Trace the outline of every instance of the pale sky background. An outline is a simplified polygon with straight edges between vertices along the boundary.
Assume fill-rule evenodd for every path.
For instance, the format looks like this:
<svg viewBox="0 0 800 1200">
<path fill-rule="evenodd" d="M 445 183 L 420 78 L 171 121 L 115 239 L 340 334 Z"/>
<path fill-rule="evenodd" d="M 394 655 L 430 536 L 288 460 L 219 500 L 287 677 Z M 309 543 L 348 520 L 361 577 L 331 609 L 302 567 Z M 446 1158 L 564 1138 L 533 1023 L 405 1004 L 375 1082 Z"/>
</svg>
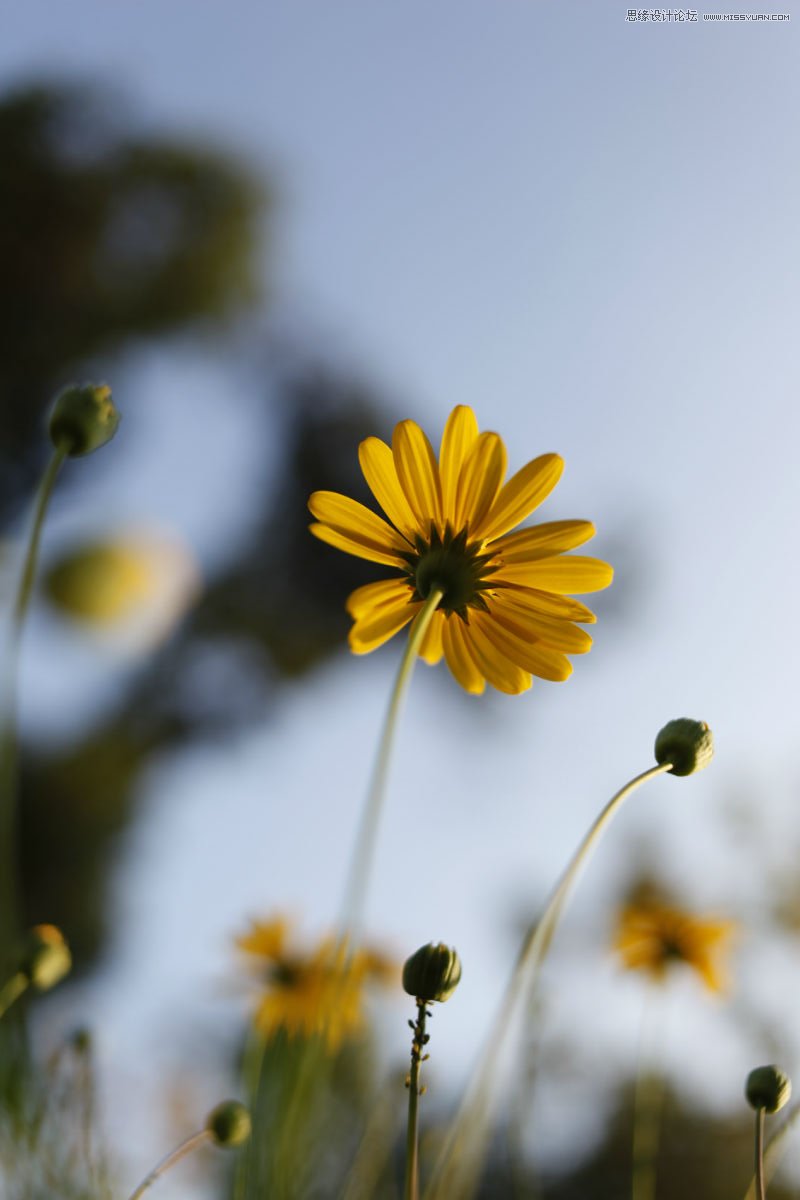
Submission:
<svg viewBox="0 0 800 1200">
<path fill-rule="evenodd" d="M 147 128 L 206 136 L 276 180 L 278 198 L 271 263 L 275 306 L 424 425 L 435 444 L 452 405 L 465 402 L 507 441 L 511 470 L 544 451 L 558 450 L 568 465 L 547 517 L 591 517 L 599 531 L 591 550 L 620 562 L 613 613 L 594 628 L 595 647 L 566 685 L 535 684 L 531 694 L 488 704 L 461 696 L 450 679 L 419 667 L 401 732 L 369 904 L 368 927 L 404 956 L 430 938 L 457 944 L 464 963 L 464 984 L 435 1023 L 433 1075 L 441 1088 L 462 1086 L 516 951 L 510 919 L 536 907 L 602 803 L 626 778 L 650 765 L 655 732 L 673 715 L 700 716 L 713 726 L 719 755 L 703 776 L 657 781 L 624 812 L 588 873 L 554 950 L 545 1038 L 566 1039 L 587 1070 L 581 1102 L 569 1110 L 569 1145 L 593 1132 L 611 1070 L 635 1062 L 642 987 L 619 974 L 605 952 L 613 907 L 645 851 L 693 907 L 732 914 L 744 925 L 737 965 L 739 992 L 774 1017 L 789 1072 L 800 1069 L 800 1032 L 774 994 L 788 951 L 755 939 L 777 866 L 792 869 L 800 839 L 796 763 L 798 657 L 791 616 L 800 584 L 793 540 L 797 520 L 800 14 L 779 5 L 700 8 L 697 23 L 627 23 L 624 3 L 526 0 L 294 0 L 278 3 L 147 0 L 59 4 L 1 4 L 0 75 L 5 86 L 42 76 L 90 78 L 121 88 Z M 250 916 L 288 906 L 314 937 L 335 911 L 397 648 L 361 660 L 343 656 L 290 690 L 277 720 L 237 744 L 155 764 L 146 781 L 140 822 L 123 845 L 116 899 L 121 935 L 103 979 L 67 995 L 65 1025 L 90 1015 L 108 1063 L 109 1125 L 117 1134 L 155 1102 L 163 1074 L 211 1028 L 233 1028 L 245 1005 L 230 989 L 230 938 Z M 255 459 L 227 407 L 246 385 L 186 341 L 133 359 L 124 382 L 137 399 L 119 434 L 120 457 L 56 513 L 50 535 L 99 531 L 97 520 L 169 521 L 212 571 L 247 516 L 248 481 L 271 466 Z M 664 1051 L 685 1085 L 718 1110 L 737 1111 L 746 1071 L 773 1056 L 688 980 L 675 987 Z M 79 714 L 113 681 L 113 662 L 63 636 L 64 672 L 52 678 L 53 632 L 33 647 L 26 663 L 25 713 L 68 737 L 63 708 Z M 559 1085 L 537 1109 L 536 1140 L 554 1159 L 566 1149 Z M 790 12 L 791 22 L 705 24 L 708 11 Z M 403 1001 L 384 1039 L 393 1063 L 407 1054 Z M 132 1186 L 146 1148 L 163 1149 L 156 1130 L 127 1153 Z M 424 822 L 427 843 L 411 854 L 409 832 Z M 218 1095 L 200 1079 L 203 1104 Z"/>
</svg>

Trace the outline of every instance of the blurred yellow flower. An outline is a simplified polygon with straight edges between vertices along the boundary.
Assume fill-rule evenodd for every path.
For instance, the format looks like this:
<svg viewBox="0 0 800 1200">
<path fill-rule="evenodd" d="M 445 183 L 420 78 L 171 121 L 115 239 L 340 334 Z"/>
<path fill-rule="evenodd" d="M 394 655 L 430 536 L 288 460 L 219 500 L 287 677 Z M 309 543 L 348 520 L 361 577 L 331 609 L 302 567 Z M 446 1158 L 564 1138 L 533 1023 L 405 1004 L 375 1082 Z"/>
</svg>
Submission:
<svg viewBox="0 0 800 1200">
<path fill-rule="evenodd" d="M 114 629 L 140 621 L 147 626 L 148 640 L 169 631 L 191 602 L 198 590 L 198 572 L 188 552 L 182 544 L 158 534 L 135 532 L 116 538 L 88 543 L 66 554 L 47 572 L 44 582 L 46 594 L 53 605 L 70 617 L 99 629 Z"/>
<path fill-rule="evenodd" d="M 532 676 L 561 681 L 573 670 L 566 654 L 588 652 L 592 638 L 575 623 L 594 623 L 594 613 L 567 594 L 592 592 L 609 586 L 613 573 L 608 564 L 591 557 L 564 554 L 589 540 L 596 530 L 588 520 L 557 521 L 509 533 L 546 499 L 560 478 L 564 461 L 554 453 L 535 458 L 506 482 L 507 456 L 502 439 L 494 432 L 479 433 L 475 415 L 468 406 L 456 406 L 445 425 L 438 461 L 424 431 L 410 419 L 396 425 L 391 446 L 372 436 L 359 446 L 359 459 L 366 481 L 391 524 L 363 505 L 341 494 L 319 490 L 308 499 L 315 522 L 309 527 L 318 538 L 346 552 L 395 569 L 401 575 L 365 585 L 351 594 L 346 605 L 354 620 L 349 639 L 352 651 L 365 654 L 380 646 L 411 621 L 435 586 L 444 589 L 444 595 L 423 640 L 419 655 L 433 665 L 444 657 L 454 677 L 468 693 L 481 694 L 487 682 L 500 691 L 515 694 L 530 688 Z"/>
<path fill-rule="evenodd" d="M 399 977 L 398 967 L 379 953 L 366 949 L 357 952 L 347 961 L 346 947 L 331 938 L 323 939 L 311 950 L 298 949 L 292 944 L 289 922 L 281 916 L 265 922 L 253 921 L 249 933 L 237 938 L 236 943 L 240 950 L 264 962 L 259 971 L 264 987 L 254 1015 L 255 1024 L 268 1039 L 282 1030 L 291 1038 L 321 1036 L 330 1052 L 335 1052 L 346 1039 L 357 1033 L 364 1023 L 363 998 L 364 986 L 371 981 L 387 984 L 396 982 Z"/>
<path fill-rule="evenodd" d="M 701 919 L 683 910 L 663 903 L 651 894 L 644 893 L 624 906 L 619 913 L 613 945 L 626 969 L 644 971 L 658 981 L 663 980 L 668 970 L 676 964 L 683 963 L 696 972 L 711 991 L 720 992 L 727 990 L 729 982 L 725 960 L 732 935 L 736 927 L 735 922 L 721 919 Z"/>
</svg>

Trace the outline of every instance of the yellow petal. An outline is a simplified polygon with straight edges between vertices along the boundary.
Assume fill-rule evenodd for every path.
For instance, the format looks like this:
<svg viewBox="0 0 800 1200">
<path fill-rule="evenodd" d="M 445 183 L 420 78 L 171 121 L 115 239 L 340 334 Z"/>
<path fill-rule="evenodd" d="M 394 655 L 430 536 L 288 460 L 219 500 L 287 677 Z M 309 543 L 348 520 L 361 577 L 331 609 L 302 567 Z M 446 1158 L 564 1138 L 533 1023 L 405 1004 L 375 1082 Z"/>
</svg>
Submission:
<svg viewBox="0 0 800 1200">
<path fill-rule="evenodd" d="M 485 689 L 485 680 L 467 649 L 464 636 L 464 622 L 456 615 L 445 618 L 443 633 L 443 647 L 447 664 L 452 674 L 464 690 L 471 694 L 481 695 Z"/>
<path fill-rule="evenodd" d="M 572 672 L 572 666 L 566 656 L 538 642 L 521 637 L 496 622 L 488 614 L 476 613 L 471 620 L 471 625 L 476 633 L 479 629 L 495 650 L 519 667 L 541 678 L 558 682 L 566 680 Z"/>
<path fill-rule="evenodd" d="M 309 497 L 308 506 L 315 518 L 353 539 L 383 550 L 404 552 L 408 547 L 397 531 L 370 509 L 349 497 L 331 491 L 316 491 Z"/>
<path fill-rule="evenodd" d="M 561 555 L 529 562 L 505 566 L 496 574 L 496 579 L 521 584 L 543 590 L 567 594 L 580 594 L 602 590 L 610 584 L 613 578 L 613 568 L 601 560 L 587 556 L 573 555 Z"/>
<path fill-rule="evenodd" d="M 455 509 L 455 532 L 468 525 L 470 530 L 477 528 L 495 499 L 505 476 L 507 465 L 506 451 L 501 438 L 495 433 L 487 432 L 480 435 L 474 442 L 463 464 L 458 482 Z"/>
<path fill-rule="evenodd" d="M 372 548 L 341 533 L 337 530 L 320 523 L 312 523 L 309 527 L 310 532 L 322 541 L 355 556 L 386 565 L 398 567 L 402 567 L 406 564 L 397 555 Z"/>
<path fill-rule="evenodd" d="M 596 616 L 590 609 L 579 601 L 567 596 L 540 590 L 503 580 L 503 585 L 492 591 L 493 599 L 503 595 L 508 602 L 531 612 L 535 615 L 540 615 L 554 619 L 561 619 L 590 624 L 596 623 Z"/>
<path fill-rule="evenodd" d="M 549 618 L 535 612 L 528 607 L 517 603 L 503 590 L 493 595 L 489 601 L 492 618 L 508 631 L 525 640 L 536 640 L 553 649 L 568 653 L 586 653 L 591 649 L 592 639 L 589 634 L 568 620 Z"/>
<path fill-rule="evenodd" d="M 459 405 L 453 409 L 447 421 L 442 438 L 439 458 L 443 508 L 443 517 L 456 528 L 455 516 L 456 494 L 459 476 L 466 457 L 473 443 L 478 436 L 478 426 L 473 410 L 467 406 Z"/>
<path fill-rule="evenodd" d="M 399 481 L 422 533 L 428 537 L 432 521 L 441 527 L 441 492 L 438 468 L 432 448 L 425 434 L 414 421 L 406 420 L 397 425 L 394 432 L 392 446 L 395 465 Z"/>
<path fill-rule="evenodd" d="M 352 651 L 358 655 L 370 652 L 386 642 L 396 633 L 412 620 L 421 607 L 420 603 L 409 603 L 407 597 L 396 600 L 389 601 L 373 609 L 353 623 L 349 635 L 349 643 Z"/>
<path fill-rule="evenodd" d="M 368 437 L 359 445 L 359 460 L 365 479 L 377 501 L 391 522 L 408 540 L 412 541 L 416 523 L 414 516 L 399 482 L 391 448 L 387 444 L 376 437 Z"/>
<path fill-rule="evenodd" d="M 540 504 L 544 501 L 557 484 L 563 470 L 563 461 L 558 454 L 545 454 L 529 463 L 519 471 L 505 484 L 485 518 L 473 532 L 474 537 L 490 540 L 497 538 L 521 522 Z"/>
<path fill-rule="evenodd" d="M 473 618 L 465 631 L 465 637 L 469 653 L 478 669 L 490 684 L 498 690 L 508 694 L 518 694 L 530 688 L 532 680 L 531 675 L 508 658 L 506 654 L 498 650 L 487 638 Z"/>
<path fill-rule="evenodd" d="M 372 609 L 392 600 L 410 599 L 411 589 L 407 580 L 403 578 L 393 578 L 367 584 L 354 590 L 347 599 L 345 606 L 347 611 L 354 619 L 358 619 Z"/>
<path fill-rule="evenodd" d="M 420 657 L 431 665 L 435 665 L 441 660 L 443 653 L 443 644 L 442 640 L 445 615 L 440 611 L 436 611 L 433 616 L 424 636 L 419 652 Z"/>
<path fill-rule="evenodd" d="M 596 531 L 593 523 L 583 520 L 566 520 L 541 524 L 506 535 L 495 541 L 488 548 L 502 563 L 514 563 L 528 561 L 533 558 L 547 557 L 573 549 L 591 539 Z"/>
</svg>

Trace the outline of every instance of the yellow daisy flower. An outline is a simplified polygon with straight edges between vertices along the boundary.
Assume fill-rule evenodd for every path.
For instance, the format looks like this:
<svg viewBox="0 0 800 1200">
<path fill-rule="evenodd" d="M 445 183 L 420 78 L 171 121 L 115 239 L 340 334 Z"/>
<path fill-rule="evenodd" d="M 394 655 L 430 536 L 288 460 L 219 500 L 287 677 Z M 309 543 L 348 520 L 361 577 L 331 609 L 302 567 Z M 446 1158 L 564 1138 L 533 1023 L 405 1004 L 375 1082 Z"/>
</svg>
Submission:
<svg viewBox="0 0 800 1200">
<path fill-rule="evenodd" d="M 348 962 L 345 946 L 331 938 L 324 939 L 312 950 L 299 950 L 291 943 L 289 922 L 282 916 L 265 922 L 253 921 L 249 933 L 236 939 L 238 948 L 262 961 L 266 968 L 263 974 L 264 990 L 255 1012 L 255 1024 L 268 1039 L 282 1030 L 291 1038 L 321 1035 L 329 1051 L 334 1053 L 346 1039 L 357 1033 L 364 1023 L 363 992 L 367 981 L 394 983 L 398 974 L 395 965 L 377 952 L 365 948 L 353 955 Z"/>
<path fill-rule="evenodd" d="M 309 507 L 317 521 L 309 527 L 318 538 L 349 553 L 392 568 L 401 574 L 355 589 L 346 603 L 354 622 L 349 635 L 350 648 L 359 655 L 376 649 L 411 621 L 435 586 L 445 591 L 420 647 L 420 656 L 433 665 L 444 657 L 454 677 L 468 693 L 482 694 L 486 681 L 502 692 L 517 694 L 530 687 L 533 676 L 560 682 L 573 670 L 566 654 L 588 652 L 592 638 L 575 623 L 594 623 L 592 611 L 568 594 L 598 591 L 612 582 L 612 567 L 596 558 L 565 554 L 594 536 L 594 526 L 587 520 L 556 521 L 509 533 L 546 499 L 560 478 L 564 460 L 552 453 L 534 459 L 504 483 L 508 458 L 502 439 L 494 432 L 479 433 L 475 415 L 468 406 L 456 406 L 445 425 L 438 461 L 424 431 L 410 419 L 396 425 L 391 446 L 372 436 L 359 446 L 359 459 L 366 481 L 391 524 L 363 505 L 341 494 L 321 490 L 310 496 Z"/>
<path fill-rule="evenodd" d="M 718 919 L 701 919 L 681 909 L 662 903 L 651 895 L 644 895 L 639 899 L 633 900 L 620 910 L 613 944 L 626 969 L 644 971 L 657 981 L 662 981 L 673 964 L 684 963 L 696 972 L 711 992 L 724 992 L 729 982 L 725 959 L 735 927 L 734 921 Z"/>
</svg>

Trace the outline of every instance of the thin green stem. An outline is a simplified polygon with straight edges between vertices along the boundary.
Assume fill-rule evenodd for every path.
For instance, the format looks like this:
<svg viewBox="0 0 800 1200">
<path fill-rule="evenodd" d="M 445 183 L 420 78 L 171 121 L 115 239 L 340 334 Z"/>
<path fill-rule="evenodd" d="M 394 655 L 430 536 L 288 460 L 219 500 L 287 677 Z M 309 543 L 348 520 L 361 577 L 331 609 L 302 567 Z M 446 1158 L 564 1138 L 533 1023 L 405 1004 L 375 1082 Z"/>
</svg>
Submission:
<svg viewBox="0 0 800 1200">
<path fill-rule="evenodd" d="M 418 1159 L 418 1101 L 422 1093 L 419 1084 L 421 1063 L 429 1056 L 422 1054 L 423 1048 L 430 1038 L 426 1033 L 426 1019 L 428 1015 L 425 1001 L 417 999 L 418 1014 L 416 1023 L 409 1022 L 414 1031 L 411 1052 L 411 1068 L 406 1083 L 409 1094 L 406 1151 L 406 1168 L 404 1200 L 419 1200 Z"/>
<path fill-rule="evenodd" d="M 40 483 L 35 500 L 31 526 L 12 610 L 0 696 L 0 856 L 0 957 L 0 961 L 8 954 L 17 929 L 17 890 L 14 851 L 16 813 L 17 761 L 16 701 L 17 667 L 23 630 L 34 582 L 43 525 L 58 473 L 67 453 L 63 447 L 54 450 Z"/>
<path fill-rule="evenodd" d="M 138 1200 L 167 1171 L 190 1153 L 197 1147 L 209 1139 L 211 1133 L 206 1128 L 189 1137 L 157 1164 L 155 1168 L 146 1176 L 130 1196 L 129 1200 Z"/>
<path fill-rule="evenodd" d="M 761 1106 L 756 1110 L 755 1119 L 755 1183 L 757 1200 L 766 1200 L 766 1188 L 764 1174 L 764 1144 L 765 1108 Z"/>
<path fill-rule="evenodd" d="M 764 1166 L 763 1171 L 765 1188 L 768 1185 L 786 1151 L 786 1141 L 798 1123 L 800 1116 L 800 1106 L 796 1106 L 791 1112 L 780 1129 L 772 1138 L 766 1148 L 763 1156 Z M 756 1200 L 756 1193 L 757 1181 L 754 1174 L 744 1200 Z"/>
<path fill-rule="evenodd" d="M 590 828 L 550 896 L 542 915 L 527 932 L 499 1010 L 466 1096 L 451 1128 L 430 1186 L 426 1192 L 426 1200 L 464 1200 L 473 1193 L 487 1144 L 489 1131 L 496 1104 L 496 1067 L 506 1047 L 524 996 L 532 996 L 561 915 L 571 892 L 605 829 L 626 799 L 644 783 L 670 770 L 673 764 L 666 762 L 649 769 L 633 778 L 611 798 Z"/>
<path fill-rule="evenodd" d="M 632 1200 L 655 1200 L 658 1150 L 660 1140 L 662 1103 L 664 1094 L 663 1078 L 653 1067 L 653 1036 L 658 1024 L 654 1018 L 654 1004 L 655 996 L 651 993 L 642 1023 L 638 1070 L 634 1093 L 633 1113 L 632 1162 Z"/>
<path fill-rule="evenodd" d="M 0 1018 L 2 1018 L 7 1011 L 14 1003 L 25 991 L 30 983 L 27 975 L 21 971 L 12 976 L 0 991 Z"/>
<path fill-rule="evenodd" d="M 419 649 L 435 612 L 444 595 L 444 589 L 433 587 L 412 625 L 390 699 L 354 850 L 344 899 L 342 928 L 351 954 L 358 938 L 385 792 L 389 766 L 399 718 Z"/>
</svg>

